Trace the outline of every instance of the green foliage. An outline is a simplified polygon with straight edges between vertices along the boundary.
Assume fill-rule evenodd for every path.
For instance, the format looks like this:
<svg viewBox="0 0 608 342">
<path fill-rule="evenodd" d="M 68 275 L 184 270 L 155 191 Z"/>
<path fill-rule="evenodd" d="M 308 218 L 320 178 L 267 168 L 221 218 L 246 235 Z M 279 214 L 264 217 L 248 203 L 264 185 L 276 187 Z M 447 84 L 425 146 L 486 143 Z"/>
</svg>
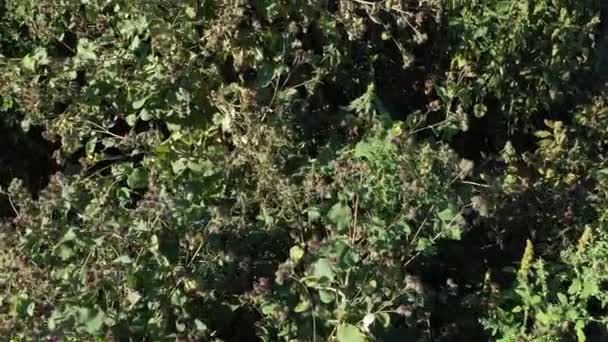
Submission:
<svg viewBox="0 0 608 342">
<path fill-rule="evenodd" d="M 536 260 L 526 269 L 521 269 L 514 290 L 502 295 L 502 305 L 492 312 L 486 325 L 500 341 L 558 341 L 575 336 L 578 341 L 587 341 L 585 328 L 591 322 L 605 326 L 608 322 L 605 317 L 589 306 L 593 301 L 602 311 L 608 304 L 608 299 L 601 289 L 608 278 L 603 261 L 607 256 L 608 247 L 604 236 L 594 237 L 591 228 L 587 227 L 576 246 L 563 252 L 561 264 L 549 265 L 541 259 Z"/>
<path fill-rule="evenodd" d="M 505 121 L 517 127 L 525 127 L 533 116 L 552 110 L 563 103 L 568 95 L 577 91 L 577 77 L 588 69 L 594 43 L 594 33 L 599 22 L 597 1 L 559 1 L 547 0 L 531 2 L 524 0 L 519 1 L 448 1 L 446 5 L 447 32 L 450 42 L 450 65 L 444 81 L 437 91 L 444 104 L 447 122 L 454 128 L 466 130 L 471 119 L 491 115 L 494 120 Z"/>
<path fill-rule="evenodd" d="M 561 252 L 549 250 L 545 258 L 534 256 L 532 242 L 527 247 L 514 285 L 502 294 L 484 324 L 499 341 L 560 341 L 565 339 L 583 341 L 600 338 L 589 332 L 591 326 L 605 327 L 607 323 L 604 312 L 608 301 L 603 290 L 608 276 L 604 265 L 608 250 L 606 231 L 606 197 L 602 158 L 606 146 L 599 142 L 606 133 L 605 127 L 595 126 L 605 113 L 605 96 L 592 97 L 590 102 L 578 109 L 574 116 L 574 123 L 568 127 L 560 122 L 546 122 L 548 129 L 536 132 L 539 142 L 535 155 L 529 158 L 528 162 L 538 168 L 539 177 L 532 187 L 547 186 L 554 189 L 566 186 L 577 192 L 585 192 L 585 206 L 592 207 L 584 211 L 579 209 L 579 215 L 568 222 L 573 226 L 561 231 L 573 230 L 576 234 L 569 234 L 575 243 L 569 243 Z M 585 224 L 590 218 L 585 216 L 594 211 L 597 218 L 592 225 Z M 588 193 L 584 188 L 591 183 L 598 184 Z"/>
<path fill-rule="evenodd" d="M 334 336 L 338 341 L 350 336 L 360 338 L 374 329 L 385 329 L 398 316 L 397 309 L 406 307 L 415 315 L 424 316 L 425 294 L 420 282 L 406 271 L 411 261 L 422 253 L 432 253 L 435 243 L 441 239 L 454 239 L 459 237 L 465 223 L 457 208 L 465 205 L 448 181 L 459 176 L 453 153 L 443 146 L 396 144 L 392 142 L 401 127 L 397 125 L 390 130 L 371 134 L 356 144 L 354 151 L 345 151 L 329 167 L 321 169 L 322 177 L 334 180 L 321 187 L 327 199 L 338 199 L 336 203 L 326 200 L 307 210 L 310 224 L 323 226 L 322 237 L 316 235 L 291 249 L 290 258 L 281 264 L 275 274 L 276 287 L 253 300 L 269 321 L 261 321 L 266 340 L 310 340 L 315 334 L 320 341 Z M 323 216 L 324 206 L 327 214 Z"/>
<path fill-rule="evenodd" d="M 588 302 L 604 307 L 606 227 L 605 95 L 583 98 L 570 117 L 546 114 L 584 92 L 578 82 L 591 69 L 599 6 L 597 1 L 321 1 L 50 1 L 8 0 L 0 3 L 0 137 L 8 154 L 0 156 L 0 329 L 10 340 L 307 341 L 469 340 L 451 301 L 458 298 L 457 309 L 472 313 L 476 335 L 505 340 L 555 340 L 572 335 L 583 341 L 590 324 L 608 323 Z M 452 147 L 460 145 L 455 133 L 486 119 L 494 130 L 483 134 L 513 138 L 522 135 L 535 141 L 524 154 L 509 141 L 501 151 L 471 151 L 481 158 L 463 159 Z M 505 272 L 515 253 L 526 243 L 518 272 Z M 503 276 L 501 291 L 490 276 L 482 283 L 483 274 Z M 34 140 L 40 133 L 49 143 Z"/>
</svg>

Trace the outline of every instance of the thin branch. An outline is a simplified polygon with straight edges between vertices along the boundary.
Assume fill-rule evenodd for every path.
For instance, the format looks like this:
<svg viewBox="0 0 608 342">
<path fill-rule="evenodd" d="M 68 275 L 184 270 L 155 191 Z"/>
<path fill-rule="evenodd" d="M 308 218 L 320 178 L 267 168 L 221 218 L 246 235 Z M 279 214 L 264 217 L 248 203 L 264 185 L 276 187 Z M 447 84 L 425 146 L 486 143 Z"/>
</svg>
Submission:
<svg viewBox="0 0 608 342">
<path fill-rule="evenodd" d="M 313 331 L 312 342 L 316 342 L 316 317 L 315 308 L 312 296 L 309 291 L 307 286 L 304 284 L 298 279 L 292 276 L 290 278 L 297 282 L 299 284 L 303 287 L 306 294 L 307 295 L 310 302 L 311 308 L 312 321 Z"/>
<path fill-rule="evenodd" d="M 8 200 L 10 205 L 12 209 L 18 217 L 19 215 L 20 217 L 20 214 L 13 202 L 10 196 L 7 193 Z"/>
<path fill-rule="evenodd" d="M 353 231 L 351 235 L 351 242 L 354 246 L 357 236 L 357 219 L 358 209 L 359 199 L 358 195 L 355 195 L 354 210 L 353 229 Z"/>
<path fill-rule="evenodd" d="M 431 214 L 435 207 L 435 204 L 433 204 L 429 210 L 429 212 L 423 221 L 419 226 L 416 232 L 410 241 L 409 244 L 411 244 L 414 242 L 421 231 L 423 227 L 430 218 Z"/>
</svg>

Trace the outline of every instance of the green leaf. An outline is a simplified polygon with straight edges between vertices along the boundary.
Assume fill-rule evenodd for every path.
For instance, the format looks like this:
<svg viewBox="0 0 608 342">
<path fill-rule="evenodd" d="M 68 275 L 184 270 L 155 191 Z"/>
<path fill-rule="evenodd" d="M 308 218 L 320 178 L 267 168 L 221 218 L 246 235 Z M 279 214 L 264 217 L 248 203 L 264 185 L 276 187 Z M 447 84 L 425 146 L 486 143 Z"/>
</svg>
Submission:
<svg viewBox="0 0 608 342">
<path fill-rule="evenodd" d="M 188 169 L 196 173 L 202 173 L 204 169 L 204 165 L 201 163 L 194 162 L 192 161 L 188 161 L 187 164 L 186 163 Z"/>
<path fill-rule="evenodd" d="M 314 263 L 312 267 L 313 269 L 313 275 L 318 278 L 320 279 L 325 278 L 329 280 L 329 281 L 333 281 L 334 277 L 334 273 L 333 268 L 329 260 L 325 258 L 321 258 Z"/>
<path fill-rule="evenodd" d="M 443 221 L 445 222 L 449 222 L 454 219 L 454 218 L 456 214 L 452 208 L 447 208 L 442 211 L 438 213 L 438 217 Z"/>
<path fill-rule="evenodd" d="M 337 333 L 336 337 L 338 342 L 363 342 L 367 341 L 365 336 L 356 326 L 349 324 L 341 324 L 337 329 Z"/>
<path fill-rule="evenodd" d="M 581 285 L 580 279 L 577 278 L 573 280 L 567 292 L 569 293 L 567 294 L 578 294 L 581 290 L 582 286 Z"/>
<path fill-rule="evenodd" d="M 597 283 L 591 279 L 589 279 L 584 282 L 582 290 L 580 294 L 582 298 L 588 298 L 593 296 L 598 293 L 600 291 Z"/>
<path fill-rule="evenodd" d="M 362 322 L 363 324 L 364 329 L 367 331 L 369 331 L 369 327 L 373 325 L 376 319 L 376 317 L 375 315 L 371 313 L 367 313 L 364 317 Z"/>
<path fill-rule="evenodd" d="M 487 111 L 487 107 L 483 104 L 481 103 L 474 105 L 474 113 L 475 117 L 480 118 L 481 118 L 485 115 Z"/>
<path fill-rule="evenodd" d="M 202 174 L 202 176 L 207 177 L 213 175 L 214 171 L 213 169 L 213 165 L 210 161 L 206 160 L 201 160 L 197 162 L 189 161 L 187 163 L 187 168 L 191 171 L 195 173 Z"/>
<path fill-rule="evenodd" d="M 208 328 L 206 324 L 205 324 L 201 321 L 199 319 L 195 319 L 195 322 L 194 320 L 196 330 L 200 332 L 204 332 L 208 330 Z"/>
<path fill-rule="evenodd" d="M 30 71 L 35 71 L 38 66 L 44 65 L 48 65 L 50 62 L 47 52 L 45 48 L 37 48 L 33 56 L 27 55 L 22 59 L 21 63 L 24 68 Z"/>
<path fill-rule="evenodd" d="M 267 315 L 271 315 L 278 307 L 278 305 L 274 304 L 264 304 L 261 308 L 262 314 Z"/>
<path fill-rule="evenodd" d="M 294 312 L 298 313 L 306 311 L 310 308 L 310 303 L 308 300 L 304 300 L 300 302 L 299 302 L 294 309 Z"/>
<path fill-rule="evenodd" d="M 134 290 L 128 289 L 127 299 L 131 305 L 134 305 L 141 300 L 142 296 L 141 295 L 138 291 Z"/>
<path fill-rule="evenodd" d="M 530 304 L 534 305 L 539 304 L 542 300 L 542 298 L 538 295 L 532 295 L 530 298 Z"/>
<path fill-rule="evenodd" d="M 557 295 L 558 299 L 562 305 L 566 305 L 568 304 L 568 300 L 566 296 L 563 294 L 562 293 L 558 293 Z"/>
<path fill-rule="evenodd" d="M 54 310 L 53 310 L 48 320 L 47 326 L 50 331 L 51 331 L 55 330 L 59 321 L 61 321 L 61 320 L 63 316 L 61 311 L 56 309 Z"/>
<path fill-rule="evenodd" d="M 390 324 L 390 317 L 388 313 L 384 312 L 381 312 L 376 315 L 376 318 L 383 328 L 388 328 Z"/>
<path fill-rule="evenodd" d="M 586 324 L 586 322 L 580 320 L 576 322 L 575 327 L 577 338 L 578 342 L 585 342 L 586 340 L 586 336 L 584 330 L 584 328 Z"/>
<path fill-rule="evenodd" d="M 540 325 L 544 325 L 545 326 L 549 324 L 550 324 L 551 317 L 546 313 L 541 311 L 537 311 L 536 314 L 535 318 L 538 322 Z"/>
<path fill-rule="evenodd" d="M 305 276 L 307 277 L 303 277 L 301 280 L 305 285 L 312 288 L 316 288 L 319 287 L 319 280 L 317 277 L 313 276 Z"/>
<path fill-rule="evenodd" d="M 374 107 L 374 101 L 376 97 L 375 92 L 375 87 L 374 83 L 369 83 L 366 92 L 361 96 L 350 103 L 348 107 L 349 110 L 357 114 L 367 115 L 371 114 Z"/>
<path fill-rule="evenodd" d="M 86 332 L 92 335 L 99 333 L 104 322 L 105 315 L 103 311 L 97 309 L 93 310 L 86 308 L 79 308 L 79 318 L 80 322 L 84 325 Z"/>
<path fill-rule="evenodd" d="M 23 68 L 29 71 L 35 71 L 36 67 L 36 63 L 33 57 L 29 55 L 27 55 L 23 57 L 21 61 Z"/>
<path fill-rule="evenodd" d="M 35 304 L 34 302 L 30 302 L 27 306 L 26 308 L 26 312 L 28 316 L 33 317 L 34 315 Z"/>
<path fill-rule="evenodd" d="M 77 237 L 77 236 L 73 228 L 69 228 L 68 230 L 63 236 L 59 243 L 60 244 L 66 242 L 75 240 Z"/>
<path fill-rule="evenodd" d="M 334 223 L 339 229 L 343 229 L 349 227 L 351 223 L 352 217 L 352 211 L 350 207 L 339 202 L 332 206 L 327 215 L 330 221 Z"/>
<path fill-rule="evenodd" d="M 141 44 L 141 39 L 140 41 L 139 36 L 135 35 L 129 47 L 129 50 L 134 51 L 138 49 Z"/>
<path fill-rule="evenodd" d="M 144 169 L 140 168 L 135 168 L 128 177 L 127 180 L 127 185 L 132 189 L 142 189 L 147 187 L 148 179 L 147 180 L 148 176 L 147 173 Z"/>
<path fill-rule="evenodd" d="M 375 148 L 374 144 L 367 139 L 365 139 L 360 141 L 356 144 L 354 152 L 354 156 L 357 158 L 362 158 L 366 159 L 370 161 L 374 160 Z"/>
<path fill-rule="evenodd" d="M 142 108 L 145 104 L 148 98 L 149 97 L 145 97 L 143 98 L 133 102 L 132 105 L 135 110 L 138 110 Z"/>
<path fill-rule="evenodd" d="M 175 174 L 179 174 L 185 170 L 187 169 L 187 160 L 183 158 L 181 158 L 172 162 L 172 169 Z"/>
<path fill-rule="evenodd" d="M 194 19 L 196 16 L 196 12 L 194 8 L 190 6 L 186 6 L 185 11 L 186 16 L 191 19 Z"/>
<path fill-rule="evenodd" d="M 28 316 L 33 317 L 34 314 L 35 304 L 27 295 L 15 295 L 10 298 L 11 306 L 11 314 L 19 317 L 24 318 Z"/>
<path fill-rule="evenodd" d="M 62 244 L 58 246 L 58 250 L 57 254 L 61 259 L 65 261 L 72 257 L 74 254 L 73 249 L 67 245 L 66 244 Z"/>
<path fill-rule="evenodd" d="M 416 250 L 419 251 L 423 251 L 427 249 L 431 246 L 432 246 L 432 242 L 429 239 L 425 238 L 419 238 L 416 244 Z"/>
<path fill-rule="evenodd" d="M 81 39 L 78 44 L 77 49 L 77 53 L 76 57 L 80 60 L 83 61 L 92 60 L 96 60 L 97 56 L 95 52 L 95 45 L 90 42 L 86 39 Z"/>
<path fill-rule="evenodd" d="M 152 120 L 154 118 L 153 114 L 144 108 L 140 111 L 139 115 L 140 119 L 147 122 L 148 121 Z"/>
<path fill-rule="evenodd" d="M 136 125 L 137 121 L 137 115 L 133 114 L 129 114 L 126 118 L 126 120 L 127 124 L 131 127 L 134 127 Z"/>
<path fill-rule="evenodd" d="M 87 142 L 85 146 L 85 152 L 87 157 L 89 158 L 93 158 L 97 142 L 97 138 L 95 137 L 94 137 Z"/>
<path fill-rule="evenodd" d="M 446 231 L 446 233 L 445 238 L 455 240 L 460 240 L 461 238 L 462 233 L 461 229 L 460 229 L 456 227 L 449 227 Z"/>
<path fill-rule="evenodd" d="M 537 137 L 543 139 L 553 136 L 552 135 L 550 132 L 546 131 L 537 131 L 533 134 Z"/>
<path fill-rule="evenodd" d="M 125 255 L 118 257 L 112 262 L 123 264 L 129 264 L 133 262 L 133 261 L 129 256 Z"/>
<path fill-rule="evenodd" d="M 335 293 L 329 290 L 322 289 L 320 290 L 319 291 L 319 296 L 321 301 L 326 304 L 329 304 L 333 302 L 335 298 Z"/>
<path fill-rule="evenodd" d="M 265 64 L 258 70 L 257 75 L 257 83 L 259 88 L 265 88 L 271 83 L 274 76 L 274 68 L 271 66 L 273 65 Z"/>
<path fill-rule="evenodd" d="M 292 98 L 298 94 L 298 93 L 297 89 L 293 88 L 290 88 L 279 92 L 277 97 L 279 101 L 283 102 L 287 102 L 291 100 L 292 100 Z"/>
<path fill-rule="evenodd" d="M 309 222 L 314 222 L 318 220 L 321 216 L 321 213 L 320 213 L 318 208 L 316 208 L 312 207 L 314 208 L 309 208 L 307 212 Z"/>
</svg>

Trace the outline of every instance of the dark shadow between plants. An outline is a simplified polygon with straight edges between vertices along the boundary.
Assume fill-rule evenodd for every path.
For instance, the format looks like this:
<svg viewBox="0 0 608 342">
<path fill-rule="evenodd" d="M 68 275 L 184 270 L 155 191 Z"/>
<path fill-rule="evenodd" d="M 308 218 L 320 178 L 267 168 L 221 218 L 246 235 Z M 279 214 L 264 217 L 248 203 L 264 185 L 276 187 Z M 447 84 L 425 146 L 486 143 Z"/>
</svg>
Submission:
<svg viewBox="0 0 608 342">
<path fill-rule="evenodd" d="M 490 272 L 492 282 L 501 289 L 509 288 L 515 279 L 515 272 L 524 250 L 527 238 L 532 240 L 536 253 L 546 260 L 559 261 L 559 252 L 566 243 L 577 239 L 581 232 L 569 228 L 574 226 L 574 219 L 584 220 L 581 224 L 591 222 L 596 219 L 597 213 L 585 202 L 585 193 L 571 189 L 554 189 L 539 187 L 501 200 L 492 218 L 482 220 L 473 212 L 467 217 L 471 226 L 458 241 L 442 241 L 437 244 L 437 255 L 419 258 L 413 265 L 412 272 L 420 277 L 433 296 L 430 323 L 436 341 L 488 340 L 489 336 L 480 324 L 480 320 L 487 314 L 484 302 L 487 298 L 479 297 L 483 290 L 486 272 Z"/>
<path fill-rule="evenodd" d="M 5 189 L 10 183 L 13 178 L 17 178 L 21 179 L 34 197 L 37 197 L 37 193 L 47 185 L 50 175 L 57 171 L 58 168 L 52 157 L 52 153 L 57 146 L 42 137 L 42 129 L 38 127 L 32 127 L 29 132 L 23 132 L 21 129 L 13 127 L 1 127 L 0 132 L 0 186 Z M 0 218 L 13 217 L 15 213 L 6 196 L 0 196 Z"/>
</svg>

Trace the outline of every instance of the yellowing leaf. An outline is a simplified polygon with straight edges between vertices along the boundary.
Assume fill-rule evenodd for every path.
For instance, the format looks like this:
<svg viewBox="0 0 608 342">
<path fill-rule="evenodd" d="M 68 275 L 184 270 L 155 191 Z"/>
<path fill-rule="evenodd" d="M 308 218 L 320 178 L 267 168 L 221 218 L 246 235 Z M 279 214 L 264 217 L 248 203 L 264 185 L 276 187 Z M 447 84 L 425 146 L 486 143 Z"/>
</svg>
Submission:
<svg viewBox="0 0 608 342">
<path fill-rule="evenodd" d="M 293 246 L 290 250 L 290 258 L 294 263 L 298 263 L 304 255 L 305 251 L 299 246 L 295 245 L 297 246 Z"/>
</svg>

